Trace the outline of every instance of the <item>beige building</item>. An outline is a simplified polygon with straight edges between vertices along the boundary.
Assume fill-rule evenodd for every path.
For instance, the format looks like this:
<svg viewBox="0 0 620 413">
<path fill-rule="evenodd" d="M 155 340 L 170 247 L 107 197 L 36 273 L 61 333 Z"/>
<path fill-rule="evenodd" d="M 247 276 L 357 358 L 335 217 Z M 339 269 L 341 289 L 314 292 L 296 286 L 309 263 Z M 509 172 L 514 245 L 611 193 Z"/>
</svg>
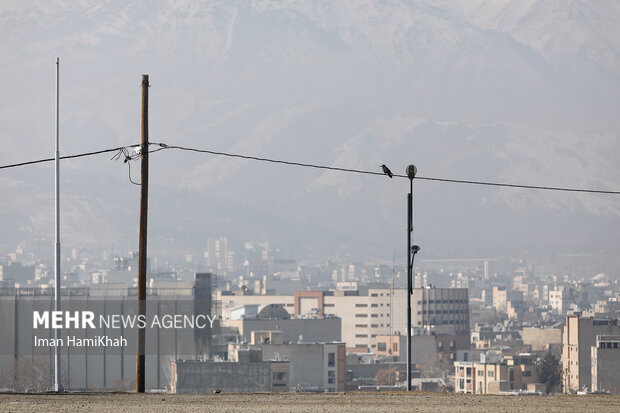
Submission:
<svg viewBox="0 0 620 413">
<path fill-rule="evenodd" d="M 551 291 L 549 291 L 549 304 L 552 309 L 559 314 L 565 314 L 569 307 L 572 302 L 572 297 L 570 289 L 565 289 L 562 287 Z"/>
<path fill-rule="evenodd" d="M 591 362 L 592 366 L 591 373 L 591 391 L 608 391 L 614 394 L 620 394 L 620 335 L 608 336 L 601 336 L 597 336 L 595 345 L 591 347 Z"/>
<path fill-rule="evenodd" d="M 493 301 L 493 307 L 499 312 L 505 313 L 507 309 L 507 288 L 503 287 L 494 286 L 492 295 Z"/>
<path fill-rule="evenodd" d="M 297 291 L 293 296 L 245 295 L 223 295 L 221 291 L 216 292 L 215 301 L 221 301 L 222 319 L 230 318 L 231 310 L 241 305 L 258 304 L 260 308 L 269 304 L 280 304 L 294 317 L 339 317 L 342 321 L 341 339 L 350 347 L 375 351 L 376 347 L 376 336 L 381 335 L 407 335 L 406 327 L 407 289 L 369 289 L 368 295 L 358 295 L 358 291 Z M 469 305 L 467 289 L 440 288 L 415 288 L 411 298 L 412 312 L 412 328 L 431 328 L 439 334 L 458 335 L 469 335 Z"/>
<path fill-rule="evenodd" d="M 535 358 L 530 354 L 521 354 L 517 356 L 507 356 L 500 362 L 496 363 L 474 362 L 455 362 L 455 392 L 460 393 L 483 394 L 495 394 L 505 391 L 537 391 L 540 387 L 537 382 Z"/>
<path fill-rule="evenodd" d="M 597 346 L 597 336 L 609 336 L 620 335 L 620 326 L 617 319 L 587 317 L 583 317 L 578 314 L 570 314 L 566 316 L 566 322 L 563 332 L 563 348 L 562 355 L 563 377 L 563 391 L 567 393 L 579 391 L 586 387 L 590 389 L 592 385 L 592 366 L 591 362 L 592 352 L 591 348 Z"/>
</svg>

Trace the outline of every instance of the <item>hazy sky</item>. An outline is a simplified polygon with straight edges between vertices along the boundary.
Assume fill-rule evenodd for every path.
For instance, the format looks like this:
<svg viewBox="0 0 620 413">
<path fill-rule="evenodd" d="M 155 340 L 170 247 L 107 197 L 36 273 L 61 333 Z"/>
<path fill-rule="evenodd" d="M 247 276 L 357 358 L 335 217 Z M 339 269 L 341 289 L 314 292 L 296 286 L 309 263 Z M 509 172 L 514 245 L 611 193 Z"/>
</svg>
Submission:
<svg viewBox="0 0 620 413">
<path fill-rule="evenodd" d="M 150 75 L 150 141 L 347 168 L 379 171 L 382 163 L 401 174 L 409 163 L 416 164 L 421 176 L 616 190 L 620 190 L 620 3 L 613 1 L 316 1 L 118 1 L 3 1 L 0 5 L 0 65 L 2 164 L 54 156 L 54 61 L 61 58 L 61 153 L 65 155 L 140 143 L 140 80 L 143 73 Z M 149 242 L 153 254 L 182 256 L 204 250 L 207 237 L 227 236 L 236 242 L 271 240 L 273 245 L 298 258 L 339 256 L 389 261 L 405 247 L 407 180 L 306 169 L 169 150 L 151 155 Z M 606 251 L 612 257 L 619 249 L 620 197 L 465 186 L 419 181 L 415 189 L 415 237 L 424 257 L 477 257 L 491 255 Z M 139 188 L 129 183 L 127 165 L 103 155 L 62 162 L 62 231 L 64 248 L 79 247 L 124 251 L 137 248 Z M 0 243 L 4 251 L 23 239 L 53 236 L 53 163 L 0 171 L 2 232 Z M 132 163 L 132 177 L 139 179 L 139 162 Z"/>
</svg>

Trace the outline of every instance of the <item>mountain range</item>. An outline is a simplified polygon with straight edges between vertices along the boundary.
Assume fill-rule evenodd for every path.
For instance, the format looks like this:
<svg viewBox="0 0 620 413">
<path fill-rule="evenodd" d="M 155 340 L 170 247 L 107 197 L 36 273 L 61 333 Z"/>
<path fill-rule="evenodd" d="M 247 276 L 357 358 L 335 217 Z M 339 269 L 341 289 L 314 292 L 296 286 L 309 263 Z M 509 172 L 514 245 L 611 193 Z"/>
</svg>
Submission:
<svg viewBox="0 0 620 413">
<path fill-rule="evenodd" d="M 401 175 L 409 163 L 417 165 L 419 176 L 620 191 L 620 4 L 614 1 L 471 0 L 405 1 L 56 1 L 7 1 L 0 3 L 0 83 L 4 98 L 0 108 L 1 165 L 54 156 L 54 59 L 60 56 L 61 151 L 63 155 L 136 144 L 140 141 L 140 80 L 143 73 L 150 75 L 150 142 L 319 165 L 379 172 L 382 163 Z M 307 259 L 333 256 L 390 261 L 404 249 L 407 179 L 306 168 L 168 149 L 151 154 L 149 244 L 153 255 L 175 258 L 204 251 L 207 237 L 226 236 L 237 242 L 269 240 L 289 255 Z M 426 258 L 556 253 L 607 252 L 611 261 L 619 248 L 620 202 L 618 195 L 584 194 L 444 183 L 415 180 L 415 238 Z M 109 154 L 62 161 L 62 245 L 120 252 L 137 248 L 139 188 L 128 181 L 128 167 Z M 0 247 L 7 250 L 28 237 L 53 237 L 53 164 L 1 170 L 0 174 L 2 233 Z M 139 180 L 139 162 L 131 162 L 132 180 Z"/>
</svg>

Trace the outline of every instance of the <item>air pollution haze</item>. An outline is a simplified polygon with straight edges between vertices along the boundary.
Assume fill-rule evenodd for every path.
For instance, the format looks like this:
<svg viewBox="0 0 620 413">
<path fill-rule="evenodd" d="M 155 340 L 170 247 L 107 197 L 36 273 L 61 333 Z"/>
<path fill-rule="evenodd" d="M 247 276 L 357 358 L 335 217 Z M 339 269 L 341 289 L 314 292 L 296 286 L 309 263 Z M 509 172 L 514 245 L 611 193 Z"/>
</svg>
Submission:
<svg viewBox="0 0 620 413">
<path fill-rule="evenodd" d="M 50 157 L 54 154 L 55 58 L 60 57 L 60 130 L 61 156 L 140 143 L 140 81 L 142 73 L 150 75 L 149 138 L 152 142 L 300 162 L 380 172 L 382 163 L 401 176 L 409 163 L 417 165 L 419 176 L 620 191 L 620 3 L 613 1 L 425 1 L 421 2 L 245 1 L 83 1 L 3 1 L 0 5 L 0 79 L 1 165 Z M 335 256 L 391 261 L 394 254 L 405 257 L 407 179 L 304 168 L 166 149 L 150 156 L 149 254 L 173 258 L 204 249 L 207 237 L 226 236 L 238 242 L 267 240 L 298 259 L 320 259 Z M 618 273 L 620 196 L 465 185 L 415 180 L 415 242 L 422 246 L 420 258 L 547 255 L 560 263 L 566 254 L 580 254 Z M 118 251 L 138 248 L 139 188 L 128 180 L 128 166 L 106 154 L 61 162 L 62 246 Z M 2 170 L 0 179 L 3 250 L 32 238 L 54 238 L 54 169 L 51 163 Z M 132 163 L 132 180 L 139 180 L 139 162 Z"/>
</svg>

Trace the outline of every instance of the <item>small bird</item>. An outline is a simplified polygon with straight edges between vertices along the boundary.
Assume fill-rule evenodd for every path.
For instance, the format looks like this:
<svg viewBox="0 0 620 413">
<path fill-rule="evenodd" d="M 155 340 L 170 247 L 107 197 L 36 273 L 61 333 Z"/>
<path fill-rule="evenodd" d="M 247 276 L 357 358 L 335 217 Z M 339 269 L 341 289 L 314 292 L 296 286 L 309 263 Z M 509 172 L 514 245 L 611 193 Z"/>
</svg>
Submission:
<svg viewBox="0 0 620 413">
<path fill-rule="evenodd" d="M 384 173 L 385 174 L 391 178 L 393 177 L 393 175 L 389 168 L 385 165 L 381 165 L 381 167 Z"/>
</svg>

